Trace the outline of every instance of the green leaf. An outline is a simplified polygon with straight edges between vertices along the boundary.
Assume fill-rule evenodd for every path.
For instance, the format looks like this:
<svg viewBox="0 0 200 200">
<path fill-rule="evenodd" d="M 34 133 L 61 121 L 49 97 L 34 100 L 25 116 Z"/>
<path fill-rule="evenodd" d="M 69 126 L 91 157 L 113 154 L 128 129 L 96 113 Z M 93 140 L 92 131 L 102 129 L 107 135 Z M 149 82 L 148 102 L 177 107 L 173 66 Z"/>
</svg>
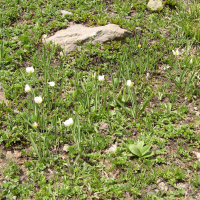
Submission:
<svg viewBox="0 0 200 200">
<path fill-rule="evenodd" d="M 125 107 L 118 99 L 114 97 L 114 98 L 118 105 L 120 105 L 125 112 L 130 115 L 131 114 L 130 109 Z"/>
<path fill-rule="evenodd" d="M 144 145 L 144 143 L 145 142 L 141 141 L 137 143 L 137 147 L 141 152 Z"/>
<path fill-rule="evenodd" d="M 131 144 L 127 147 L 129 147 L 129 149 L 133 154 L 138 156 L 139 157 L 143 156 L 142 155 L 139 149 L 138 149 L 136 145 L 132 144 Z"/>
<path fill-rule="evenodd" d="M 141 157 L 145 158 L 150 157 L 154 155 L 154 152 L 148 151 L 150 152 L 148 152 L 144 155 Z"/>
<path fill-rule="evenodd" d="M 38 149 L 34 141 L 31 136 L 30 134 L 29 138 L 30 136 L 30 140 L 37 155 L 40 160 L 41 158 L 41 157 L 38 151 Z"/>
<path fill-rule="evenodd" d="M 143 157 L 143 155 L 144 155 L 148 152 L 151 147 L 151 145 L 147 145 L 143 147 L 141 151 Z"/>
<path fill-rule="evenodd" d="M 137 117 L 139 118 L 142 113 L 152 98 L 153 97 L 153 93 L 149 98 L 150 99 L 147 99 L 145 103 L 144 103 L 142 108 L 139 112 Z"/>
</svg>

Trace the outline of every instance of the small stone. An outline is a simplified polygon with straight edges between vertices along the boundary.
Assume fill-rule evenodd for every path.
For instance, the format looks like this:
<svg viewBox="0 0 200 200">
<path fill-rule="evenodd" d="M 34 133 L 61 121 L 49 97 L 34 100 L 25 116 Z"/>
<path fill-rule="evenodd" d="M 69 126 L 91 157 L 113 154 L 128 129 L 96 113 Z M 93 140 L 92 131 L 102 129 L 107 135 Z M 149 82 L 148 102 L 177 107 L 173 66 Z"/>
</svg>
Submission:
<svg viewBox="0 0 200 200">
<path fill-rule="evenodd" d="M 197 118 L 198 117 L 200 116 L 200 111 L 197 111 L 196 114 Z"/>
<path fill-rule="evenodd" d="M 193 152 L 196 156 L 199 162 L 200 162 L 200 153 L 193 151 Z"/>
<path fill-rule="evenodd" d="M 7 102 L 5 96 L 4 90 L 2 84 L 1 86 L 1 81 L 0 84 L 0 103 L 4 103 L 3 102 L 7 105 Z"/>
<path fill-rule="evenodd" d="M 21 156 L 21 152 L 17 151 L 11 152 L 13 151 L 7 151 L 6 155 L 6 159 L 20 158 Z"/>
<path fill-rule="evenodd" d="M 73 13 L 65 10 L 61 10 L 61 12 L 64 18 L 65 15 L 73 15 Z"/>
<path fill-rule="evenodd" d="M 197 111 L 199 109 L 196 107 L 194 107 L 194 110 Z"/>
<path fill-rule="evenodd" d="M 68 152 L 69 150 L 68 151 L 69 145 L 67 144 L 65 144 L 63 148 L 63 151 Z"/>
<path fill-rule="evenodd" d="M 158 188 L 161 190 L 166 192 L 168 189 L 167 185 L 163 182 L 161 182 L 158 184 Z"/>
<path fill-rule="evenodd" d="M 109 128 L 109 124 L 104 122 L 105 121 L 103 121 L 99 123 L 99 128 L 102 129 L 108 129 Z"/>
<path fill-rule="evenodd" d="M 109 149 L 108 149 L 105 151 L 107 155 L 108 154 L 111 152 L 114 152 L 115 153 L 117 149 L 117 144 L 112 145 Z"/>
<path fill-rule="evenodd" d="M 163 5 L 161 0 L 149 0 L 148 4 L 147 5 L 148 9 L 154 11 L 159 11 L 163 9 Z"/>
</svg>

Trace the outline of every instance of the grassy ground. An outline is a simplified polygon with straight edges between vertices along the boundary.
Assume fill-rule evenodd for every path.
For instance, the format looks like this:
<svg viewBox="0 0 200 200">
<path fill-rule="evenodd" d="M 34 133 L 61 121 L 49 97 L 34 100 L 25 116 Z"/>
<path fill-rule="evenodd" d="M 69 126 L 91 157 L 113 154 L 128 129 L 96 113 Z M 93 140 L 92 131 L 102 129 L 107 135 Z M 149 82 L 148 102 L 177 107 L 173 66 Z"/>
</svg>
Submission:
<svg viewBox="0 0 200 200">
<path fill-rule="evenodd" d="M 147 199 L 200 199 L 200 163 L 198 159 L 200 151 L 200 88 L 199 57 L 200 27 L 199 23 L 200 13 L 199 0 L 184 1 L 166 0 L 164 9 L 158 13 L 147 10 L 147 0 L 107 0 L 71 0 L 67 1 L 59 0 L 0 0 L 0 81 L 4 89 L 7 102 L 0 105 L 0 199 L 7 199 Z M 123 41 L 114 41 L 104 44 L 88 45 L 67 56 L 63 56 L 59 47 L 48 44 L 43 46 L 41 41 L 44 34 L 52 35 L 58 30 L 67 28 L 69 22 L 80 23 L 89 26 L 96 26 L 114 23 L 133 32 L 134 36 Z M 73 15 L 62 16 L 60 10 L 72 11 Z M 38 105 L 33 98 L 41 96 L 43 101 Z M 32 66 L 35 72 L 29 74 L 26 70 Z M 104 80 L 99 80 L 100 76 L 104 76 Z"/>
</svg>

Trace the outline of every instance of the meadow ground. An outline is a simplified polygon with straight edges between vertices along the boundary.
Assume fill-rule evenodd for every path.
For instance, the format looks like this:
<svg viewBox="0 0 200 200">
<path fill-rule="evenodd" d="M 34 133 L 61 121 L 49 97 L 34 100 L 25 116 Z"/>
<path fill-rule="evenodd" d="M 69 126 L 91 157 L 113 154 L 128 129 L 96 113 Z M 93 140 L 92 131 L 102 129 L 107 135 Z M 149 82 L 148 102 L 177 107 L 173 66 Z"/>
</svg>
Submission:
<svg viewBox="0 0 200 200">
<path fill-rule="evenodd" d="M 143 199 L 200 199 L 200 78 L 200 59 L 199 55 L 200 31 L 200 0 L 195 0 L 186 1 L 164 0 L 164 9 L 159 12 L 152 12 L 147 10 L 147 0 L 105 0 L 0 0 L 0 81 L 4 91 L 0 88 L 0 98 L 7 99 L 0 106 L 0 199 L 7 199 Z M 70 22 L 82 24 L 89 26 L 100 26 L 113 23 L 132 32 L 133 36 L 121 41 L 111 41 L 104 44 L 97 43 L 93 46 L 90 42 L 68 55 L 63 55 L 60 47 L 49 44 L 43 45 L 42 40 L 43 35 L 53 35 L 58 30 L 67 28 Z M 61 10 L 72 11 L 72 15 L 62 15 Z"/>
</svg>

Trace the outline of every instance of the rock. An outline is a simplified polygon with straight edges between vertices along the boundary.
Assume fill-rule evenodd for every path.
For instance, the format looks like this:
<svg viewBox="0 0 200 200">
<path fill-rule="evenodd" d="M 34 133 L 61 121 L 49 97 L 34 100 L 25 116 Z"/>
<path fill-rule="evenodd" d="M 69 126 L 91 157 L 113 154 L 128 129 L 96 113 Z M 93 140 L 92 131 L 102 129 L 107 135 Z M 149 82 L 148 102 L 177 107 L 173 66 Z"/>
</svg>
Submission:
<svg viewBox="0 0 200 200">
<path fill-rule="evenodd" d="M 101 121 L 99 124 L 99 129 L 109 129 L 109 124 L 104 122 L 105 121 Z"/>
<path fill-rule="evenodd" d="M 69 150 L 68 151 L 69 145 L 67 144 L 65 144 L 63 148 L 63 151 L 68 152 Z"/>
<path fill-rule="evenodd" d="M 194 107 L 194 110 L 197 111 L 198 109 L 198 107 Z"/>
<path fill-rule="evenodd" d="M 64 17 L 66 15 L 73 15 L 73 13 L 65 10 L 61 10 L 62 16 Z"/>
<path fill-rule="evenodd" d="M 165 191 L 165 193 L 168 189 L 167 185 L 163 182 L 160 182 L 158 185 L 159 190 Z"/>
<path fill-rule="evenodd" d="M 117 144 L 113 144 L 110 148 L 105 151 L 107 155 L 108 154 L 111 152 L 115 153 L 117 149 Z"/>
<path fill-rule="evenodd" d="M 11 152 L 13 151 L 7 151 L 6 155 L 6 159 L 20 158 L 21 156 L 21 152 L 17 151 Z"/>
<path fill-rule="evenodd" d="M 3 102 L 7 105 L 7 102 L 5 96 L 4 90 L 2 84 L 1 86 L 1 81 L 0 84 L 0 103 L 4 103 Z"/>
<path fill-rule="evenodd" d="M 149 0 L 148 4 L 147 5 L 148 9 L 152 11 L 159 11 L 163 9 L 163 5 L 161 0 Z"/>
<path fill-rule="evenodd" d="M 92 41 L 92 45 L 98 42 L 103 43 L 114 40 L 122 40 L 132 35 L 133 34 L 129 31 L 121 28 L 117 25 L 113 24 L 109 24 L 104 26 L 94 27 L 87 27 L 81 24 L 71 24 L 67 29 L 61 30 L 55 33 L 55 35 L 48 37 L 43 39 L 43 43 L 52 41 L 54 43 L 60 45 L 64 50 L 66 55 L 73 51 L 78 47 L 77 42 L 78 41 L 84 46 L 90 41 Z"/>
<path fill-rule="evenodd" d="M 193 151 L 192 154 L 193 152 L 196 156 L 199 162 L 200 162 L 200 153 Z"/>
</svg>

